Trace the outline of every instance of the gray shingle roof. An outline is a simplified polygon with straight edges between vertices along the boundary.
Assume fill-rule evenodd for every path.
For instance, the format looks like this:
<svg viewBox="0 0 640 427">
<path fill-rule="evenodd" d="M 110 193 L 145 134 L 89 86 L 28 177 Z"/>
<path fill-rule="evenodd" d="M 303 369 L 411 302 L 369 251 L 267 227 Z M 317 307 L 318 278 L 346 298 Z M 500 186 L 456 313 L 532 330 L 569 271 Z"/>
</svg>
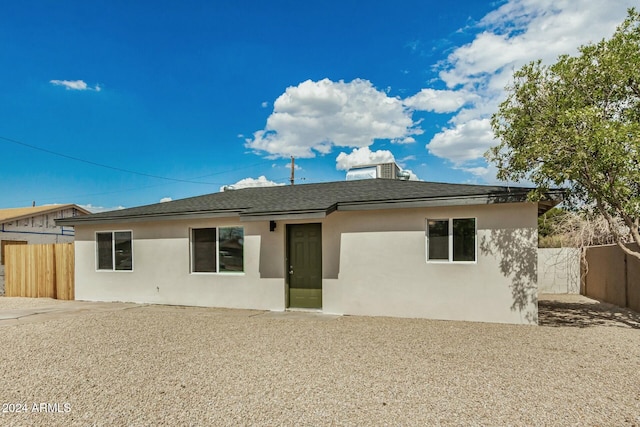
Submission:
<svg viewBox="0 0 640 427">
<path fill-rule="evenodd" d="M 479 204 L 524 201 L 531 188 L 440 183 L 417 181 L 404 181 L 384 179 L 371 179 L 369 180 L 347 181 L 270 187 L 248 188 L 215 193 L 173 201 L 61 220 L 59 224 L 73 224 L 111 222 L 134 220 L 171 218 L 191 216 L 238 216 L 242 219 L 271 217 L 275 219 L 294 214 L 327 214 L 337 209 L 352 209 L 393 208 L 423 205 Z"/>
</svg>

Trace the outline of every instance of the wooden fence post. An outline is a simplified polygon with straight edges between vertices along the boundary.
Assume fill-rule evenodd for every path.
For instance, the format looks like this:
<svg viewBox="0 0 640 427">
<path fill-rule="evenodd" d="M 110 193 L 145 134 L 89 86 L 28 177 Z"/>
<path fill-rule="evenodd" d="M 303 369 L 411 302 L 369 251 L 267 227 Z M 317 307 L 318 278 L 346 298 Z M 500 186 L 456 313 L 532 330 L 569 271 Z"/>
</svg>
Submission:
<svg viewBox="0 0 640 427">
<path fill-rule="evenodd" d="M 625 284 L 624 282 L 625 302 L 625 308 L 629 308 L 629 271 L 628 254 L 624 253 L 624 259 L 625 273 L 624 278 Z"/>
</svg>

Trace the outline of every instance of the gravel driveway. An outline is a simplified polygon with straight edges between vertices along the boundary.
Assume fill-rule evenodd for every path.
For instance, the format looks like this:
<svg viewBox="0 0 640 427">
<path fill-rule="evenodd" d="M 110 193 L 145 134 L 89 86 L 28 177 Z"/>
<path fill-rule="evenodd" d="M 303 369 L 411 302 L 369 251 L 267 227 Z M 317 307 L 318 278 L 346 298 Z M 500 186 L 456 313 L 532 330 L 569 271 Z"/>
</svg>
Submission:
<svg viewBox="0 0 640 427">
<path fill-rule="evenodd" d="M 112 311 L 88 312 L 72 316 L 0 327 L 3 342 L 0 354 L 0 425 L 284 425 L 289 426 L 360 425 L 593 425 L 640 426 L 640 315 L 590 301 L 548 300 L 540 302 L 541 327 L 479 323 L 321 315 L 234 310 L 137 305 Z M 65 302 L 0 297 L 0 312 L 34 306 L 51 307 Z"/>
</svg>

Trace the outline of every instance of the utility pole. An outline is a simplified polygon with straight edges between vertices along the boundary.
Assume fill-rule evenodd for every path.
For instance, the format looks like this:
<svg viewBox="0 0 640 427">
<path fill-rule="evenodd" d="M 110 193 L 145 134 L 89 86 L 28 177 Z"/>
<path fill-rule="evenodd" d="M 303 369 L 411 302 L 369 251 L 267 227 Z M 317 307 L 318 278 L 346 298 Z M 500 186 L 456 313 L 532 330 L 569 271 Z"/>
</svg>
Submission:
<svg viewBox="0 0 640 427">
<path fill-rule="evenodd" d="M 294 186 L 295 175 L 294 177 L 295 165 L 294 158 L 295 157 L 291 156 L 291 170 L 290 181 L 290 185 Z"/>
</svg>

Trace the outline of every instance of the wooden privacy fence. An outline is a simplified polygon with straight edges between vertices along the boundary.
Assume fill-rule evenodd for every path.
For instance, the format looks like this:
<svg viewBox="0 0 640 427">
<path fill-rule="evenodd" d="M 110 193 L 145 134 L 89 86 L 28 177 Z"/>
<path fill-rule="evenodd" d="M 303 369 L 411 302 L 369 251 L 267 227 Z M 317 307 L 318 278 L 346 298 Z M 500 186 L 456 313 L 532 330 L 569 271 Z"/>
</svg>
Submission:
<svg viewBox="0 0 640 427">
<path fill-rule="evenodd" d="M 582 267 L 582 293 L 589 297 L 640 312 L 640 261 L 634 257 L 627 254 L 616 245 L 606 245 L 586 248 L 586 257 L 587 265 Z M 629 245 L 637 250 L 636 245 Z"/>
<path fill-rule="evenodd" d="M 33 297 L 47 297 L 66 300 L 74 300 L 74 243 L 64 243 L 62 244 L 46 244 L 10 245 L 5 248 L 5 296 Z"/>
</svg>

